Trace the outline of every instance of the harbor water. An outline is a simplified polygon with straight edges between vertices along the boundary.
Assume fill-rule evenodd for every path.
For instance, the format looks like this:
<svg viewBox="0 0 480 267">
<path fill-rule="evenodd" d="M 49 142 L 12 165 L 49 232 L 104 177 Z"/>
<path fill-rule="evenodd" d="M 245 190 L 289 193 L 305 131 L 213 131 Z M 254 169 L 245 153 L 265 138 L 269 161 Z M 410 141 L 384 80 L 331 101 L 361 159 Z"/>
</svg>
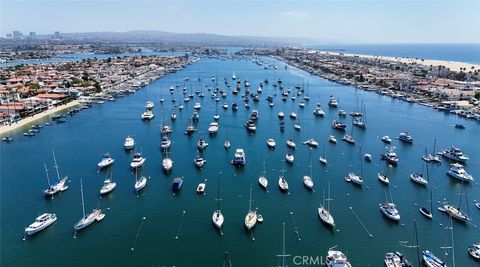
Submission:
<svg viewBox="0 0 480 267">
<path fill-rule="evenodd" d="M 399 250 L 413 263 L 417 263 L 413 222 L 417 221 L 420 250 L 428 249 L 451 265 L 454 254 L 456 266 L 479 266 L 467 253 L 467 246 L 480 241 L 480 210 L 474 206 L 474 200 L 480 201 L 480 125 L 474 121 L 462 119 L 455 115 L 328 81 L 292 67 L 285 69 L 282 62 L 267 58 L 263 60 L 279 67 L 265 69 L 248 60 L 228 60 L 202 59 L 141 89 L 137 93 L 81 111 L 63 123 L 45 127 L 35 137 L 25 137 L 17 132 L 14 142 L 0 144 L 0 224 L 1 266 L 223 266 L 224 252 L 228 251 L 233 266 L 273 266 L 279 264 L 282 247 L 282 222 L 286 224 L 285 243 L 289 266 L 296 266 L 300 257 L 324 259 L 328 249 L 335 246 L 347 255 L 353 266 L 383 266 L 384 253 Z M 445 174 L 449 168 L 448 161 L 429 166 L 430 182 L 426 188 L 410 182 L 409 174 L 422 171 L 424 150 L 431 152 L 435 138 L 437 152 L 454 144 L 471 157 L 464 167 L 477 180 L 465 186 L 467 194 L 460 195 L 463 184 Z M 361 108 L 363 102 L 366 111 L 367 129 L 353 129 L 354 146 L 341 141 L 342 133 L 331 128 L 332 120 L 337 119 L 340 108 L 348 113 Z M 135 175 L 129 167 L 134 152 L 124 152 L 123 145 L 126 135 L 134 137 L 136 142 L 135 151 L 143 153 L 147 160 L 139 174 L 149 177 L 146 188 L 137 195 L 134 191 Z M 53 167 L 52 149 L 56 154 L 60 175 L 69 175 L 68 189 L 51 199 L 42 196 L 47 184 L 43 163 L 47 164 L 51 181 L 57 176 Z M 377 178 L 377 173 L 385 171 L 386 163 L 379 158 L 386 150 L 380 138 L 389 135 L 400 159 L 397 167 L 389 167 L 390 185 L 385 187 Z M 98 196 L 106 173 L 97 171 L 97 164 L 107 151 L 114 158 L 113 175 L 118 187 L 106 197 Z M 82 216 L 80 180 L 82 178 L 86 211 L 99 207 L 106 215 L 103 221 L 94 223 L 74 236 L 73 226 Z M 461 209 L 470 214 L 471 223 L 453 222 L 453 238 L 454 252 L 440 247 L 452 247 L 452 234 L 448 217 L 436 209 L 443 200 L 459 206 L 461 198 Z M 170 157 L 174 162 L 171 174 L 163 174 L 160 128 L 162 121 L 172 126 Z M 24 240 L 24 228 L 43 212 L 55 212 L 58 218 L 57 222 L 42 232 Z M 219 130 L 217 135 L 210 137 L 207 130 L 216 111 L 216 104 L 206 87 L 216 87 L 210 77 L 214 77 L 229 94 L 218 102 Z M 288 193 L 280 192 L 277 181 L 287 152 L 286 140 L 293 137 L 297 145 L 294 165 L 285 164 L 285 175 L 290 187 Z M 337 226 L 332 230 L 321 223 L 316 211 L 330 185 L 330 209 Z M 250 101 L 251 109 L 245 109 L 241 98 L 245 78 L 251 83 L 250 92 L 255 91 L 261 81 L 268 79 L 258 102 Z M 264 221 L 249 232 L 245 229 L 244 219 L 249 207 L 249 189 L 253 186 L 252 205 L 263 215 Z M 392 197 L 401 215 L 400 223 L 394 223 L 383 216 L 377 205 L 385 201 L 386 196 Z M 217 182 L 220 178 L 221 209 L 225 219 L 222 235 L 212 224 L 212 214 L 217 206 Z M 200 118 L 195 135 L 188 137 L 184 132 L 192 114 L 195 101 L 201 103 Z M 209 144 L 203 155 L 207 162 L 201 171 L 194 166 L 193 159 L 197 154 L 196 143 L 203 136 Z M 359 173 L 362 160 L 364 184 L 359 188 L 343 179 L 349 171 Z M 236 148 L 245 149 L 247 162 L 244 168 L 236 168 L 230 164 Z M 256 134 L 250 134 L 243 128 L 253 108 L 259 112 Z M 155 118 L 149 122 L 142 121 L 140 117 L 148 100 L 155 101 Z M 296 85 L 303 86 L 310 99 L 302 109 L 298 106 L 303 95 L 291 100 Z M 429 207 L 429 190 L 433 192 L 433 220 L 427 220 L 417 210 L 423 206 Z M 268 192 L 257 185 L 264 158 L 269 181 Z M 184 103 L 181 91 L 184 85 L 189 93 L 199 90 L 207 96 Z M 305 190 L 302 177 L 310 174 L 308 158 L 312 159 L 314 191 Z M 242 80 L 242 92 L 234 96 L 224 83 L 225 79 L 234 87 L 233 74 Z M 286 102 L 281 101 L 280 89 L 271 86 L 278 79 L 292 92 Z M 171 189 L 172 179 L 178 176 L 185 178 L 181 192 L 174 194 Z M 395 137 L 408 130 L 414 138 L 413 144 L 400 143 Z M 312 114 L 317 102 L 326 113 L 324 118 L 317 118 Z M 297 113 L 301 131 L 293 130 L 294 121 L 287 116 L 292 112 Z M 301 143 L 311 138 L 319 142 L 318 148 L 309 149 Z M 326 104 L 331 94 L 339 100 L 339 108 L 331 108 Z M 280 132 L 278 111 L 285 112 L 285 132 Z M 196 185 L 206 180 L 206 194 L 196 194 Z M 348 116 L 340 119 L 347 124 L 346 133 L 350 134 L 353 120 Z M 267 138 L 275 138 L 276 149 L 267 149 Z M 325 151 L 329 164 L 323 166 L 318 159 Z M 176 105 L 185 104 L 183 112 L 172 106 L 172 98 L 176 98 Z M 327 143 L 329 135 L 336 135 L 339 144 Z M 273 96 L 274 107 L 270 107 L 265 99 L 269 95 Z M 227 137 L 232 145 L 228 151 L 222 146 Z M 179 117 L 173 123 L 169 118 L 173 109 Z M 364 152 L 372 155 L 372 162 L 366 162 L 363 158 Z M 465 124 L 466 129 L 455 129 L 455 123 Z M 232 111 L 231 105 L 235 102 L 240 106 L 238 111 Z M 179 84 L 172 96 L 168 88 Z M 230 105 L 226 111 L 220 107 L 223 103 Z M 360 219 L 370 236 L 356 217 Z"/>
</svg>

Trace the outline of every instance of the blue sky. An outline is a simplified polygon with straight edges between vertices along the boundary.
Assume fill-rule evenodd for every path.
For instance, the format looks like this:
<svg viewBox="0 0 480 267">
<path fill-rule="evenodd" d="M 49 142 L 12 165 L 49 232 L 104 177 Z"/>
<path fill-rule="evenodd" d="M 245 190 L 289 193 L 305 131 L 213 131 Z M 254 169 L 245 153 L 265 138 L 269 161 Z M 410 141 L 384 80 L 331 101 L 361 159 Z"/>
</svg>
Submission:
<svg viewBox="0 0 480 267">
<path fill-rule="evenodd" d="M 0 0 L 0 32 L 2 36 L 15 29 L 24 32 L 50 33 L 57 30 L 63 32 L 154 30 L 194 33 L 198 32 L 234 35 L 243 35 L 289 37 L 303 37 L 317 40 L 321 43 L 480 43 L 480 0 L 422 0 L 418 1 L 402 0 L 298 0 L 222 0 L 175 0 L 124 0 L 120 1 L 108 0 Z"/>
</svg>

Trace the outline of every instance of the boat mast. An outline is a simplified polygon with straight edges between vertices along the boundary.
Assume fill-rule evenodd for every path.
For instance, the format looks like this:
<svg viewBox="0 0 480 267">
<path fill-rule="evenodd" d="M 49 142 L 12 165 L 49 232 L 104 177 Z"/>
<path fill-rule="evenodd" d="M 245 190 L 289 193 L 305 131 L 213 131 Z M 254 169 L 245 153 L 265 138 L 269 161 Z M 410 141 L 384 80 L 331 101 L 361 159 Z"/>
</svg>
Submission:
<svg viewBox="0 0 480 267">
<path fill-rule="evenodd" d="M 327 207 L 327 211 L 331 212 L 330 211 L 330 202 L 332 199 L 330 197 L 330 180 L 329 183 L 328 188 L 328 192 Z"/>
<path fill-rule="evenodd" d="M 418 233 L 416 220 L 414 220 L 415 235 L 416 241 L 416 246 L 417 256 L 418 266 L 421 266 L 420 256 L 418 240 Z"/>
<path fill-rule="evenodd" d="M 225 251 L 224 256 L 224 260 L 223 267 L 228 267 L 226 266 L 232 267 L 232 266 L 229 256 L 228 251 Z M 228 266 L 227 264 L 228 262 Z"/>
<path fill-rule="evenodd" d="M 282 257 L 282 265 L 283 267 L 287 266 L 285 264 L 285 258 L 291 255 L 285 253 L 285 222 L 283 222 L 283 229 L 282 246 L 282 254 L 276 256 L 278 257 Z"/>
<path fill-rule="evenodd" d="M 80 179 L 81 183 L 81 194 L 82 206 L 83 218 L 85 218 L 85 212 L 84 203 L 83 188 L 83 184 L 82 179 Z"/>
<path fill-rule="evenodd" d="M 361 172 L 361 176 L 363 179 L 363 166 L 361 158 L 361 154 L 362 148 L 360 145 L 359 154 L 360 168 Z"/>
<path fill-rule="evenodd" d="M 58 169 L 60 167 L 58 167 L 54 151 L 52 150 L 53 157 L 54 159 L 54 163 L 55 163 L 54 167 L 56 170 L 57 175 L 57 179 L 60 180 L 60 177 Z"/>
<path fill-rule="evenodd" d="M 252 198 L 252 185 L 250 188 L 250 192 L 249 207 L 249 212 L 253 211 L 251 210 Z"/>
<path fill-rule="evenodd" d="M 48 185 L 50 189 L 51 184 L 50 183 L 49 177 L 48 170 L 45 163 L 44 162 L 44 166 L 46 174 Z"/>
<path fill-rule="evenodd" d="M 217 211 L 220 212 L 220 200 L 221 202 L 220 195 L 220 174 L 218 178 L 217 194 Z M 221 174 L 221 173 L 222 172 L 218 173 Z"/>
</svg>

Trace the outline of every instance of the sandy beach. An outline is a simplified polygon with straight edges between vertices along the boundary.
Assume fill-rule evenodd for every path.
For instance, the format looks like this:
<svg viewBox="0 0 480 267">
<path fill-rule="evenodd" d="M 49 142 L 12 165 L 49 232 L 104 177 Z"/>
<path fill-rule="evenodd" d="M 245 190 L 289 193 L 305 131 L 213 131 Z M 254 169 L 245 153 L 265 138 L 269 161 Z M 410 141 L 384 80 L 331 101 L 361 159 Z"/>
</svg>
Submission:
<svg viewBox="0 0 480 267">
<path fill-rule="evenodd" d="M 79 105 L 80 103 L 76 100 L 70 102 L 65 105 L 63 105 L 50 109 L 38 114 L 34 115 L 35 116 L 25 118 L 17 122 L 7 126 L 3 125 L 0 126 L 0 137 L 2 137 L 6 136 L 11 132 L 15 130 L 28 125 L 33 124 L 38 120 L 39 120 L 45 117 L 67 109 L 69 109 Z"/>
<path fill-rule="evenodd" d="M 425 59 L 422 62 L 422 59 L 399 57 L 376 56 L 370 55 L 354 54 L 342 53 L 342 54 L 335 52 L 328 52 L 322 51 L 321 53 L 327 54 L 338 55 L 351 56 L 355 56 L 372 59 L 376 58 L 395 62 L 399 62 L 403 63 L 412 64 L 412 63 L 417 64 L 429 66 L 431 65 L 436 67 L 437 66 L 444 66 L 448 68 L 452 71 L 460 72 L 460 68 L 466 68 L 466 72 L 472 71 L 472 67 L 474 67 L 474 70 L 480 70 L 480 64 L 474 64 L 462 62 L 450 61 L 435 60 Z"/>
</svg>

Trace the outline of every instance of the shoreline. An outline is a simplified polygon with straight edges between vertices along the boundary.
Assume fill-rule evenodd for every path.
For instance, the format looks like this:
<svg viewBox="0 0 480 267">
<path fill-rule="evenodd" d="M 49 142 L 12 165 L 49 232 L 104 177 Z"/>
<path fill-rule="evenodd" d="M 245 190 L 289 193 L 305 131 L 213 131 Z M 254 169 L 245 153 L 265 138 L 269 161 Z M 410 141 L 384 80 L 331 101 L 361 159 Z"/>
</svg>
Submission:
<svg viewBox="0 0 480 267">
<path fill-rule="evenodd" d="M 475 70 L 480 70 L 480 64 L 476 64 L 464 62 L 452 61 L 441 60 L 431 59 L 411 58 L 403 57 L 381 56 L 360 54 L 344 53 L 323 51 L 319 50 L 320 54 L 327 54 L 340 56 L 353 57 L 358 57 L 370 59 L 378 59 L 395 62 L 409 64 L 415 64 L 427 66 L 431 65 L 435 67 L 444 66 L 452 71 L 459 72 L 461 71 L 461 68 L 466 68 L 466 72 L 471 71 L 473 66 Z"/>
<path fill-rule="evenodd" d="M 74 107 L 80 105 L 80 103 L 78 100 L 74 100 L 64 105 L 59 106 L 34 115 L 35 116 L 25 118 L 17 122 L 7 126 L 5 125 L 1 125 L 0 128 L 0 137 L 4 137 L 8 135 L 8 133 L 12 132 L 19 129 L 20 128 L 25 127 L 38 121 L 48 116 Z"/>
</svg>

